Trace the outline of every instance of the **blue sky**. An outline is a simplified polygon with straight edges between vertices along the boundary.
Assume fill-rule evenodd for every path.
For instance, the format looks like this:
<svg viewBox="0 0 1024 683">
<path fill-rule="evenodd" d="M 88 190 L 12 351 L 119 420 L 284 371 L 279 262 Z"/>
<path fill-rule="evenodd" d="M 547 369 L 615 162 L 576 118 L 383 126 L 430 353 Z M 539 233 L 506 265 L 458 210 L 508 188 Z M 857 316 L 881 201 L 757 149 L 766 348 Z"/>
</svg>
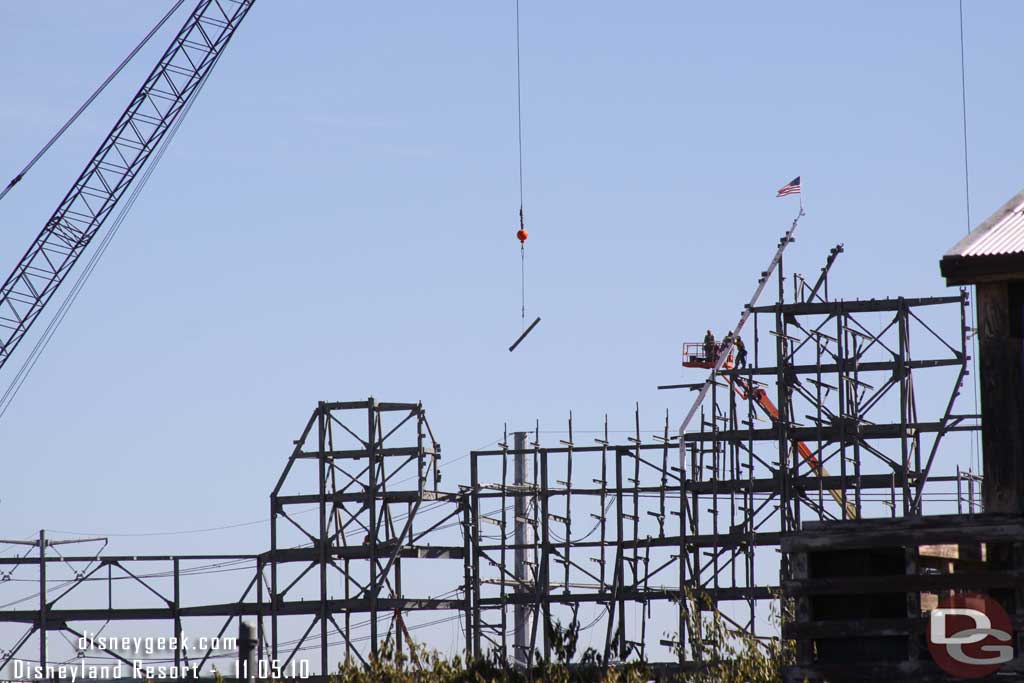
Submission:
<svg viewBox="0 0 1024 683">
<path fill-rule="evenodd" d="M 521 2 L 528 314 L 544 321 L 514 355 L 506 350 L 520 330 L 513 3 L 344 3 L 304 0 L 257 3 L 101 265 L 0 425 L 2 536 L 21 537 L 46 529 L 130 534 L 200 528 L 261 519 L 291 443 L 318 399 L 423 400 L 449 460 L 498 439 L 503 426 L 561 429 L 570 408 L 580 429 L 597 428 L 607 412 L 613 428 L 628 428 L 638 400 L 645 428 L 657 429 L 667 407 L 677 418 L 687 406 L 655 385 L 679 380 L 678 344 L 732 323 L 796 208 L 795 199 L 775 200 L 774 190 L 799 173 L 804 179 L 807 212 L 787 268 L 815 274 L 831 246 L 845 242 L 832 290 L 848 297 L 943 294 L 937 259 L 965 233 L 958 12 L 956 2 L 787 3 Z M 12 176 L 165 10 L 169 2 L 1 3 L 0 175 Z M 966 6 L 972 209 L 976 224 L 1020 188 L 1017 129 L 1020 3 L 990 1 Z M 0 207 L 0 269 L 9 270 L 38 231 L 170 37 L 164 32 Z M 113 549 L 128 552 L 257 551 L 267 546 L 263 526 L 233 532 L 163 537 L 115 537 Z M 464 459 L 445 472 L 446 483 L 467 481 Z"/>
</svg>

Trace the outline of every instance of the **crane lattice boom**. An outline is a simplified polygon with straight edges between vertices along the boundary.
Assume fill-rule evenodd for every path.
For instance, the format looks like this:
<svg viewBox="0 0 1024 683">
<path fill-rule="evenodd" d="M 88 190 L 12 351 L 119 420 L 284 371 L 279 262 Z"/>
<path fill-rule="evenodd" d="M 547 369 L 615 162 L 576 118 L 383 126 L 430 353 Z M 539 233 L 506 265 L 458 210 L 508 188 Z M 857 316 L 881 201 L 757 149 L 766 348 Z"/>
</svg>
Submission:
<svg viewBox="0 0 1024 683">
<path fill-rule="evenodd" d="M 255 0 L 201 0 L 63 200 L 0 289 L 0 369 L 4 365 L 157 147 L 211 70 Z"/>
</svg>

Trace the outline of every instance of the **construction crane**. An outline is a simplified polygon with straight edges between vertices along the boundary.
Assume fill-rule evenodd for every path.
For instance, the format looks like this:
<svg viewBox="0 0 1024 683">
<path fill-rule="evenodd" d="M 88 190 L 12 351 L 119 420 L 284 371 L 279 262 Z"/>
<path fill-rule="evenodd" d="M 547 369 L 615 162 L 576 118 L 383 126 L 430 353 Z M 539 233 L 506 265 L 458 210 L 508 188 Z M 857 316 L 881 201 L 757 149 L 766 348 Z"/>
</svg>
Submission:
<svg viewBox="0 0 1024 683">
<path fill-rule="evenodd" d="M 4 366 L 88 246 L 199 90 L 256 0 L 200 0 L 114 126 L 38 235 L 0 288 L 0 369 Z M 22 180 L 20 174 L 9 184 L 8 189 Z"/>
</svg>

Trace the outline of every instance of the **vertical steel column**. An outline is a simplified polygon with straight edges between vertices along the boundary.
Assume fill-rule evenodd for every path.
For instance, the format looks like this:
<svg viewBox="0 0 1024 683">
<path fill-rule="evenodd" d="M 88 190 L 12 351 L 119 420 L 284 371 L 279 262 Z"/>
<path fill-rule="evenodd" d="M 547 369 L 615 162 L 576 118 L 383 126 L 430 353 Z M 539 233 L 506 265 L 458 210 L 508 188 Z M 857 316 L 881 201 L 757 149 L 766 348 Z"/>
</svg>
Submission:
<svg viewBox="0 0 1024 683">
<path fill-rule="evenodd" d="M 515 533 L 514 573 L 516 583 L 515 587 L 516 599 L 513 618 L 514 632 L 514 641 L 513 656 L 515 661 L 525 663 L 528 659 L 528 642 L 530 630 L 530 611 L 522 598 L 529 592 L 524 588 L 530 580 L 529 566 L 532 562 L 532 552 L 529 547 L 533 542 L 528 514 L 529 514 L 525 489 L 533 478 L 526 451 L 526 442 L 527 436 L 525 432 L 514 432 L 514 441 Z"/>
<path fill-rule="evenodd" d="M 573 432 L 573 416 L 570 410 L 568 425 L 568 442 L 563 442 L 567 447 L 566 457 L 567 465 L 567 474 L 565 482 L 565 531 L 563 551 L 564 582 L 563 593 L 569 594 L 571 554 L 572 543 L 571 539 L 572 533 L 572 489 L 574 437 Z"/>
<path fill-rule="evenodd" d="M 719 453 L 721 449 L 718 422 L 718 398 L 717 394 L 718 382 L 716 378 L 710 390 L 711 400 L 711 427 L 713 437 L 711 451 L 712 462 L 711 467 L 711 481 L 712 485 L 710 493 L 711 507 L 707 510 L 711 514 L 712 536 L 715 549 L 711 552 L 710 569 L 713 588 L 717 590 L 719 586 L 719 568 L 718 563 L 720 543 L 719 528 L 719 512 L 718 505 L 720 490 Z"/>
<path fill-rule="evenodd" d="M 468 496 L 463 496 L 460 502 L 462 517 L 464 552 L 464 610 L 465 626 L 464 630 L 465 642 L 465 657 L 468 663 L 473 655 L 474 617 L 474 607 L 480 607 L 474 604 L 471 598 L 473 594 L 473 583 L 478 579 L 472 575 L 472 566 L 470 558 L 473 553 L 472 540 L 474 536 L 471 521 L 470 503 Z"/>
<path fill-rule="evenodd" d="M 639 406 L 638 402 L 635 406 L 635 448 L 631 453 L 634 458 L 634 467 L 632 480 L 633 488 L 632 496 L 633 500 L 632 526 L 633 558 L 631 563 L 632 575 L 631 585 L 638 587 L 640 572 L 639 546 L 636 542 L 639 538 L 639 492 L 640 470 L 640 449 Z"/>
<path fill-rule="evenodd" d="M 270 510 L 270 568 L 271 580 L 269 602 L 270 600 L 271 632 L 271 659 L 276 662 L 278 658 L 278 643 L 279 639 L 278 618 L 278 588 L 277 584 L 278 572 L 277 543 L 277 516 L 278 504 L 276 490 L 271 493 Z"/>
<path fill-rule="evenodd" d="M 731 390 L 728 393 L 728 429 L 729 435 L 727 452 L 729 457 L 727 475 L 732 482 L 738 481 L 740 476 L 739 457 L 739 420 L 737 396 L 735 391 Z M 737 532 L 737 493 L 735 487 L 730 487 L 728 492 L 730 505 L 729 526 L 729 534 L 734 536 Z M 731 558 L 730 563 L 731 583 L 734 588 L 737 584 L 737 574 L 738 556 L 741 551 L 737 545 L 730 550 Z"/>
<path fill-rule="evenodd" d="M 669 484 L 668 479 L 669 466 L 668 462 L 669 452 L 669 412 L 666 408 L 663 435 L 660 437 L 664 445 L 662 451 L 661 478 L 661 488 L 659 492 L 659 517 L 657 518 L 659 523 L 659 538 L 665 538 L 665 523 L 668 512 L 666 502 Z"/>
<path fill-rule="evenodd" d="M 691 474 L 694 482 L 704 482 L 704 440 L 694 441 L 689 444 L 690 454 Z M 699 536 L 701 529 L 701 506 L 700 492 L 696 486 L 691 491 L 688 526 L 694 536 Z M 699 588 L 701 583 L 700 554 L 700 547 L 699 543 L 693 543 L 690 559 L 690 572 L 689 583 L 695 588 Z M 700 430 L 702 437 L 705 430 L 706 421 L 703 407 L 701 411 Z"/>
<path fill-rule="evenodd" d="M 425 461 L 424 434 L 423 426 L 425 421 L 424 412 L 422 408 L 422 403 L 417 403 L 417 464 L 418 480 L 417 489 L 420 497 L 422 498 L 426 487 L 425 481 L 426 475 L 430 471 L 430 467 L 426 465 Z M 436 478 L 435 474 L 434 481 L 434 490 L 437 491 Z M 413 538 L 412 533 L 410 528 L 410 538 Z"/>
<path fill-rule="evenodd" d="M 395 631 L 396 651 L 400 660 L 402 659 L 403 651 L 403 635 L 406 630 L 403 613 L 400 609 L 395 611 L 394 617 L 395 621 Z M 403 598 L 402 583 L 401 558 L 397 557 L 394 562 L 395 579 L 394 590 L 395 597 L 400 600 Z M 411 525 L 412 507 L 410 503 L 408 510 Z M 410 635 L 410 647 L 415 647 Z M 409 537 L 413 539 L 411 527 Z"/>
<path fill-rule="evenodd" d="M 470 528 L 466 529 L 468 536 L 475 541 L 471 558 L 472 566 L 472 587 L 467 586 L 466 599 L 469 600 L 472 593 L 474 611 L 472 625 L 473 640 L 471 653 L 473 658 L 478 658 L 482 655 L 481 648 L 482 615 L 480 608 L 481 591 L 480 566 L 480 552 L 478 548 L 482 541 L 480 534 L 480 523 L 479 478 L 478 461 L 477 457 L 471 457 L 471 487 L 469 492 L 470 510 Z M 470 630 L 470 622 L 466 622 L 466 629 Z M 505 543 L 502 530 L 502 543 Z"/>
<path fill-rule="evenodd" d="M 600 576 L 600 585 L 602 591 L 606 589 L 606 560 L 607 522 L 606 515 L 608 506 L 607 499 L 608 490 L 607 481 L 608 474 L 607 469 L 607 454 L 609 441 L 608 420 L 607 414 L 604 415 L 603 438 L 597 440 L 601 447 L 600 503 L 599 515 L 595 515 L 599 523 L 600 529 L 600 556 L 599 560 Z"/>
<path fill-rule="evenodd" d="M 753 315 L 754 321 L 753 325 L 754 333 L 754 339 L 753 350 L 754 354 L 753 367 L 759 367 L 759 354 L 758 350 L 759 344 L 759 326 L 758 322 L 759 316 L 756 312 Z"/>
<path fill-rule="evenodd" d="M 346 601 L 351 600 L 351 581 L 350 577 L 351 565 L 351 561 L 346 558 L 343 565 L 344 571 L 344 597 Z M 345 659 L 346 663 L 350 662 L 352 654 L 353 648 L 350 638 L 345 638 Z M 346 633 L 351 633 L 351 611 L 346 609 L 344 618 Z"/>
<path fill-rule="evenodd" d="M 376 403 L 374 398 L 370 397 L 367 402 L 368 422 L 367 443 L 368 467 L 368 477 L 367 506 L 369 513 L 369 552 L 370 556 L 369 599 L 371 654 L 376 656 L 378 651 L 377 601 L 378 587 L 377 540 L 377 513 L 376 509 L 377 495 L 377 424 Z"/>
<path fill-rule="evenodd" d="M 507 637 L 507 586 L 508 582 L 506 574 L 507 560 L 507 498 L 508 476 L 508 434 L 506 423 L 501 444 L 503 450 L 502 455 L 500 509 L 500 530 L 501 538 L 500 561 L 500 586 L 499 590 L 500 600 L 500 654 L 503 667 L 507 667 L 509 659 Z"/>
<path fill-rule="evenodd" d="M 264 560 L 259 556 L 256 561 L 257 585 L 257 661 L 263 661 L 264 655 L 264 641 L 265 637 L 264 624 L 264 598 L 263 594 L 264 588 L 264 578 L 263 574 L 264 566 Z"/>
<path fill-rule="evenodd" d="M 687 581 L 686 570 L 686 547 L 688 518 L 686 514 L 687 508 L 687 471 L 682 462 L 683 458 L 680 458 L 679 477 L 679 504 L 678 516 L 679 520 L 678 565 L 679 610 L 678 621 L 678 662 L 681 668 L 686 660 L 686 647 L 688 642 L 687 623 L 688 625 L 685 589 Z"/>
<path fill-rule="evenodd" d="M 615 450 L 616 481 L 617 521 L 617 565 L 616 570 L 619 582 L 615 589 L 618 594 L 618 654 L 620 658 L 624 657 L 626 648 L 625 637 L 626 618 L 624 613 L 625 603 L 622 593 L 625 589 L 624 558 L 625 549 L 624 540 L 624 530 L 623 499 L 624 487 L 622 462 L 623 452 L 620 448 Z"/>
<path fill-rule="evenodd" d="M 181 604 L 180 597 L 180 572 L 179 559 L 174 557 L 173 562 L 173 625 L 175 642 L 174 659 L 175 669 L 180 670 L 181 644 L 182 633 L 180 613 Z"/>
<path fill-rule="evenodd" d="M 616 485 L 614 490 L 616 506 L 616 522 L 617 536 L 615 541 L 616 549 L 616 556 L 611 589 L 611 598 L 608 603 L 608 611 L 603 660 L 604 666 L 606 671 L 612 660 L 612 642 L 616 635 L 615 621 L 618 610 L 620 588 L 624 582 L 622 573 L 623 567 L 623 547 L 622 543 L 623 519 L 621 449 L 616 447 L 615 454 Z M 621 623 L 618 636 L 619 634 L 621 640 Z"/>
<path fill-rule="evenodd" d="M 912 497 L 910 493 L 910 470 L 909 447 L 907 437 L 908 405 L 907 366 L 906 362 L 907 348 L 906 342 L 907 326 L 906 305 L 903 297 L 899 297 L 897 316 L 898 340 L 898 350 L 897 367 L 895 372 L 896 378 L 899 384 L 900 420 L 900 440 L 902 472 L 903 479 L 902 490 L 904 517 L 911 514 Z"/>
<path fill-rule="evenodd" d="M 824 422 L 822 385 L 823 377 L 821 368 L 822 364 L 822 336 L 815 336 L 815 387 L 816 391 L 815 400 L 816 412 L 815 419 L 816 457 L 818 461 L 818 495 L 817 499 L 819 520 L 825 520 L 824 510 L 823 459 L 824 461 L 822 431 Z M 845 491 L 843 493 L 845 500 Z"/>
<path fill-rule="evenodd" d="M 847 376 L 847 351 L 846 312 L 842 302 L 837 302 L 836 319 L 836 374 L 839 427 L 838 434 L 840 466 L 840 490 L 845 498 L 848 488 L 846 446 L 847 442 L 846 429 L 847 424 L 846 413 L 846 394 L 848 385 Z M 847 505 L 841 505 L 841 511 L 842 519 L 848 519 Z"/>
<path fill-rule="evenodd" d="M 550 606 L 550 555 L 549 518 L 548 465 L 548 453 L 546 449 L 540 449 L 540 485 L 541 489 L 539 502 L 541 510 L 541 534 L 539 574 L 539 584 L 543 593 L 541 606 L 544 624 L 543 635 L 543 644 L 545 661 L 551 661 L 551 639 L 549 635 L 549 630 L 552 626 Z"/>
<path fill-rule="evenodd" d="M 46 596 L 47 592 L 46 588 L 46 556 L 45 549 L 46 543 L 45 530 L 40 529 L 38 542 L 40 562 L 39 575 L 39 630 L 40 638 L 39 647 L 40 665 L 45 672 L 47 654 L 46 650 L 47 646 L 47 607 Z"/>
<path fill-rule="evenodd" d="M 748 364 L 745 368 L 748 372 L 746 398 L 747 411 L 746 422 L 748 428 L 747 435 L 747 460 L 746 464 L 748 485 L 743 497 L 744 503 L 745 530 L 748 535 L 748 541 L 746 551 L 746 565 L 747 585 L 752 588 L 755 584 L 754 558 L 757 546 L 754 541 L 755 525 L 755 504 L 754 486 L 755 474 L 754 439 L 753 435 L 755 415 L 753 392 L 754 387 L 752 367 Z M 753 598 L 750 602 L 751 618 L 750 632 L 752 636 L 756 636 L 756 604 Z M 757 317 L 755 313 L 755 336 L 757 328 Z"/>
<path fill-rule="evenodd" d="M 319 481 L 318 492 L 318 552 L 320 595 L 319 602 L 321 676 L 329 676 L 328 661 L 327 629 L 328 617 L 327 594 L 328 541 L 327 532 L 327 494 L 326 487 L 327 481 L 326 440 L 327 422 L 329 418 L 329 409 L 322 400 L 318 406 L 318 477 Z"/>
<path fill-rule="evenodd" d="M 784 277 L 783 262 L 780 255 L 778 266 L 778 301 L 775 307 L 775 314 L 777 406 L 779 416 L 776 421 L 780 484 L 779 490 L 781 519 L 780 530 L 784 533 L 793 529 L 793 517 L 791 507 L 794 503 L 789 466 L 789 451 L 790 447 L 788 435 L 790 419 L 788 400 L 788 380 L 786 370 L 790 364 L 787 351 L 786 336 L 787 327 L 782 310 L 784 302 Z M 784 576 L 787 570 L 784 557 L 781 566 Z"/>
</svg>

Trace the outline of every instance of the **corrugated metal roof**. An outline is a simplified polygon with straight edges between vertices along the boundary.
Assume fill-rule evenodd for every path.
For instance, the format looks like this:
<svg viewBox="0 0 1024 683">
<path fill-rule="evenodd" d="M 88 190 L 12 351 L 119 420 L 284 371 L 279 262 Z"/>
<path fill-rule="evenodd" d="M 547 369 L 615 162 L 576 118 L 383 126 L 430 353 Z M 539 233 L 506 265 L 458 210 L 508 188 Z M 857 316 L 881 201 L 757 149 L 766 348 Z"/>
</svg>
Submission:
<svg viewBox="0 0 1024 683">
<path fill-rule="evenodd" d="M 978 257 L 1013 254 L 1024 254 L 1024 191 L 1017 194 L 946 253 L 946 257 Z"/>
</svg>

